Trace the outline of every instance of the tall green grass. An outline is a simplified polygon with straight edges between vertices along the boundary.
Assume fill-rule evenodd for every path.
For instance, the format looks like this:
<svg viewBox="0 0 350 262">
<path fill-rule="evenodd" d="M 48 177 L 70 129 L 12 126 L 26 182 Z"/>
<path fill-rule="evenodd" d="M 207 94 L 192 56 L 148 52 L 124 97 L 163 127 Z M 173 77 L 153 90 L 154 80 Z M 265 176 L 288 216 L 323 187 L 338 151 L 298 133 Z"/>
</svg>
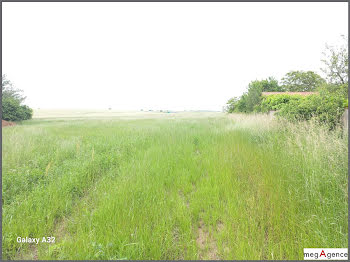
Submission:
<svg viewBox="0 0 350 262">
<path fill-rule="evenodd" d="M 3 259 L 257 259 L 303 259 L 303 248 L 314 247 L 347 247 L 348 217 L 348 135 L 339 130 L 331 132 L 313 123 L 287 124 L 262 115 L 219 115 L 215 117 L 180 117 L 149 119 L 32 120 L 17 126 L 3 128 Z M 55 244 L 40 243 L 36 245 L 16 243 L 16 236 L 27 237 L 56 236 Z"/>
</svg>

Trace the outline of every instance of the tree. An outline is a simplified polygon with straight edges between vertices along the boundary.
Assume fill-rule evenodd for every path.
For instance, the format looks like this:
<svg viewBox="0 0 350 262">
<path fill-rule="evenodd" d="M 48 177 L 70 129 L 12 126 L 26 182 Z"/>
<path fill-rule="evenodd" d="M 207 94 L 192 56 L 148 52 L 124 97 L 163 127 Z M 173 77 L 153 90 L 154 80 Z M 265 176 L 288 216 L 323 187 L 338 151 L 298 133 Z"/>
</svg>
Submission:
<svg viewBox="0 0 350 262">
<path fill-rule="evenodd" d="M 279 92 L 284 91 L 283 87 L 279 85 L 278 81 L 273 77 L 269 77 L 266 79 L 260 80 L 256 80 L 249 83 L 247 90 L 240 98 L 235 97 L 230 99 L 227 103 L 226 111 L 230 113 L 235 112 L 246 112 L 246 113 L 255 111 L 259 111 L 261 110 L 260 106 L 262 98 L 261 96 L 262 92 Z"/>
<path fill-rule="evenodd" d="M 324 59 L 321 60 L 324 64 L 325 67 L 321 69 L 326 75 L 328 81 L 332 84 L 348 84 L 348 44 L 347 37 L 342 35 L 343 40 L 343 44 L 337 47 L 326 45 L 326 49 L 323 53 Z"/>
<path fill-rule="evenodd" d="M 240 98 L 236 106 L 235 111 L 236 112 L 242 112 L 246 113 L 249 112 L 247 106 L 247 93 L 244 93 Z"/>
<path fill-rule="evenodd" d="M 227 103 L 226 102 L 226 106 L 225 111 L 229 113 L 233 113 L 237 107 L 238 101 L 239 103 L 239 99 L 238 97 L 234 97 L 230 99 L 229 99 Z"/>
<path fill-rule="evenodd" d="M 277 80 L 273 77 L 268 77 L 267 79 L 258 81 L 257 80 L 252 82 L 253 83 L 257 85 L 260 85 L 262 89 L 262 92 L 283 92 L 284 90 L 283 86 L 280 86 Z"/>
<path fill-rule="evenodd" d="M 261 85 L 260 81 L 253 81 L 249 84 L 246 100 L 246 106 L 247 112 L 253 112 L 256 106 L 260 104 L 261 100 L 261 94 L 263 90 L 263 86 Z"/>
<path fill-rule="evenodd" d="M 14 88 L 14 87 L 10 80 L 7 79 L 5 74 L 3 75 L 2 76 L 2 96 L 3 100 L 5 98 L 11 97 L 20 102 L 21 104 L 26 98 L 26 97 L 22 95 L 23 91 L 23 90 L 18 89 Z"/>
<path fill-rule="evenodd" d="M 336 84 L 326 83 L 322 85 L 316 90 L 322 95 L 327 96 L 338 96 L 344 98 L 342 99 L 347 99 L 348 97 L 348 88 L 347 84 Z"/>
<path fill-rule="evenodd" d="M 23 91 L 18 89 L 14 88 L 13 84 L 7 79 L 4 74 L 2 77 L 2 119 L 9 121 L 17 121 L 26 120 L 31 118 L 33 113 L 32 109 L 25 105 L 20 105 L 26 98 L 22 95 Z"/>
<path fill-rule="evenodd" d="M 275 78 L 271 77 L 268 78 L 263 80 L 256 80 L 251 82 L 248 86 L 248 88 L 246 100 L 246 108 L 247 112 L 260 111 L 260 106 L 262 98 L 261 96 L 262 92 L 272 92 L 283 91 L 283 87 L 279 86 L 278 82 Z"/>
<path fill-rule="evenodd" d="M 312 71 L 289 71 L 282 79 L 282 87 L 283 85 L 285 91 L 296 92 L 300 92 L 315 91 L 318 86 L 322 85 L 325 81 L 322 77 Z"/>
</svg>

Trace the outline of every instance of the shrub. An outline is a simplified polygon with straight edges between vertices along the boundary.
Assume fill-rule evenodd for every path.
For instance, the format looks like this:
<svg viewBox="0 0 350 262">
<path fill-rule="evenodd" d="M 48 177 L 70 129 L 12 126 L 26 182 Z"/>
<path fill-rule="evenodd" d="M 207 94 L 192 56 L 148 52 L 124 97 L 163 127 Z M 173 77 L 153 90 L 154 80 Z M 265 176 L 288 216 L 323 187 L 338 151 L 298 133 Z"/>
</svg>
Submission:
<svg viewBox="0 0 350 262">
<path fill-rule="evenodd" d="M 298 100 L 292 100 L 285 104 L 280 110 L 277 115 L 281 116 L 289 120 L 296 121 L 305 120 L 309 120 L 314 117 L 319 123 L 327 125 L 330 129 L 334 129 L 340 122 L 342 116 L 344 112 L 344 100 L 341 96 L 333 95 L 323 96 L 325 95 L 310 95 L 302 98 Z"/>
<path fill-rule="evenodd" d="M 9 121 L 19 121 L 24 120 L 31 119 L 32 115 L 33 114 L 32 109 L 25 105 L 21 105 L 18 100 L 17 100 L 13 98 L 9 97 L 2 100 L 2 119 Z"/>
<path fill-rule="evenodd" d="M 23 91 L 18 89 L 14 88 L 13 84 L 8 80 L 4 74 L 2 77 L 2 119 L 9 121 L 19 121 L 24 120 L 31 119 L 33 113 L 32 109 L 25 105 L 20 104 L 26 99 L 22 94 Z"/>
<path fill-rule="evenodd" d="M 275 94 L 277 95 L 272 95 L 263 97 L 262 102 L 260 108 L 261 112 L 267 112 L 273 110 L 279 110 L 285 105 L 291 101 L 295 101 L 296 102 L 300 101 L 303 97 L 299 95 L 279 94 Z"/>
</svg>

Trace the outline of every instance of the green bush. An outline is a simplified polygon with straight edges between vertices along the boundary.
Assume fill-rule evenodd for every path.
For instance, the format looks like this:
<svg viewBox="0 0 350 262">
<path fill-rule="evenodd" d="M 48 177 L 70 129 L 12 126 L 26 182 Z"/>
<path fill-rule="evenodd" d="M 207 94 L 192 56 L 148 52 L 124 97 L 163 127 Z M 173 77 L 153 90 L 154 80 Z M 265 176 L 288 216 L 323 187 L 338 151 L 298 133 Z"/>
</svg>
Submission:
<svg viewBox="0 0 350 262">
<path fill-rule="evenodd" d="M 31 119 L 33 113 L 32 109 L 27 106 L 22 104 L 26 97 L 22 95 L 23 91 L 15 88 L 11 82 L 7 79 L 4 74 L 2 77 L 2 119 L 9 121 L 18 121 Z"/>
<path fill-rule="evenodd" d="M 33 113 L 32 109 L 25 105 L 21 105 L 18 100 L 15 99 L 11 97 L 8 97 L 3 99 L 2 104 L 2 119 L 9 121 L 18 121 L 31 119 Z"/>
<path fill-rule="evenodd" d="M 260 108 L 261 113 L 262 112 L 267 112 L 273 110 L 280 110 L 283 106 L 292 101 L 298 102 L 299 101 L 303 98 L 301 95 L 278 94 L 274 95 L 271 95 L 263 97 Z"/>
<path fill-rule="evenodd" d="M 281 116 L 289 120 L 296 121 L 309 120 L 314 117 L 319 123 L 327 125 L 330 129 L 334 129 L 340 122 L 342 116 L 344 112 L 344 98 L 340 96 L 334 95 L 310 95 L 302 98 L 298 100 L 292 100 L 287 103 L 283 106 L 276 115 Z"/>
<path fill-rule="evenodd" d="M 267 112 L 273 110 L 279 111 L 275 114 L 291 121 L 306 121 L 313 118 L 319 123 L 327 125 L 330 129 L 334 129 L 340 122 L 345 109 L 348 105 L 348 101 L 347 97 L 348 93 L 346 85 L 322 84 L 318 89 L 319 94 L 316 94 L 307 96 L 284 94 L 277 94 L 263 97 L 260 107 L 260 112 Z"/>
</svg>

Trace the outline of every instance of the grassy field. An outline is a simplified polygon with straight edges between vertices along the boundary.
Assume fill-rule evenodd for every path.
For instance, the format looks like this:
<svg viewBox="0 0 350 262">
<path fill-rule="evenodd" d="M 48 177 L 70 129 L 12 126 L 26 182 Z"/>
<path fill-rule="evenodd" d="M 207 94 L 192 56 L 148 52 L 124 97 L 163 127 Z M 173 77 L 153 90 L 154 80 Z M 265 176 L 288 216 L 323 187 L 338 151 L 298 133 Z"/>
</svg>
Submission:
<svg viewBox="0 0 350 262">
<path fill-rule="evenodd" d="M 111 115 L 91 112 L 84 115 L 77 113 L 71 118 L 57 112 L 51 115 L 35 114 L 37 118 L 13 127 L 3 128 L 2 168 L 3 238 L 3 259 L 262 259 L 303 259 L 303 248 L 313 247 L 344 248 L 348 246 L 348 136 L 340 131 L 330 132 L 311 123 L 295 125 L 284 123 L 267 116 L 226 115 L 222 113 L 181 113 L 169 114 L 155 113 L 131 114 L 123 113 Z M 39 238 L 55 236 L 55 244 L 41 243 L 37 244 L 17 243 L 16 237 L 32 237 Z"/>
</svg>

